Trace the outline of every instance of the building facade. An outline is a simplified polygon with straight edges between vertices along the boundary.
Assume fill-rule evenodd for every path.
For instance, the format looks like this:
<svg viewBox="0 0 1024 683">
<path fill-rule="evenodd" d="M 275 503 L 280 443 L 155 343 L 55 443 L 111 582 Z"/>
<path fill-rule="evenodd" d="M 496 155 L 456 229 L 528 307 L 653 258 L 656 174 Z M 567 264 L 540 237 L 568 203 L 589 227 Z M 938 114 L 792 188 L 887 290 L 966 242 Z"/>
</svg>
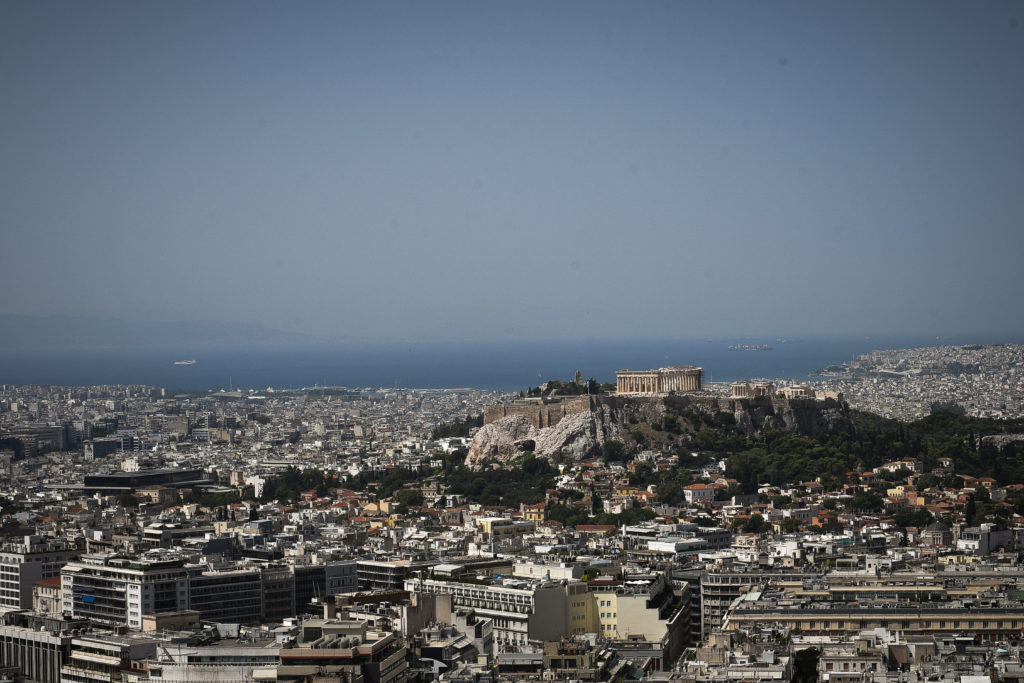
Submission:
<svg viewBox="0 0 1024 683">
<path fill-rule="evenodd" d="M 555 640 L 569 634 L 569 593 L 576 591 L 586 593 L 586 583 L 576 583 L 563 586 L 545 582 L 536 583 L 522 582 L 519 587 L 477 584 L 431 579 L 410 579 L 405 582 L 405 591 L 414 592 L 452 595 L 453 606 L 473 609 L 477 615 L 491 619 L 493 623 L 495 646 L 498 651 L 514 651 L 526 647 L 531 640 Z"/>
<path fill-rule="evenodd" d="M 692 391 L 700 391 L 702 387 L 703 368 L 692 366 L 672 366 L 657 369 L 637 371 L 625 369 L 616 371 L 616 390 L 618 394 L 647 394 Z"/>
<path fill-rule="evenodd" d="M 164 612 L 177 612 L 188 608 L 188 577 L 182 559 L 143 559 L 94 554 L 84 556 L 78 561 L 68 563 L 61 571 L 63 612 L 67 616 L 86 619 L 108 626 L 125 626 L 133 630 L 142 630 L 142 615 Z"/>
<path fill-rule="evenodd" d="M 36 582 L 60 575 L 61 567 L 79 552 L 75 546 L 59 542 L 45 542 L 40 536 L 24 536 L 22 542 L 0 545 L 0 606 L 18 609 L 33 609 L 33 586 Z"/>
<path fill-rule="evenodd" d="M 770 383 L 758 382 L 753 383 L 749 382 L 734 382 L 731 386 L 731 396 L 735 398 L 771 398 L 775 396 L 775 385 Z"/>
<path fill-rule="evenodd" d="M 36 681 L 40 683 L 61 683 L 61 668 L 69 657 L 72 639 L 71 635 L 53 634 L 43 630 L 19 626 L 0 625 L 0 666 L 17 668 L 30 681 Z"/>
<path fill-rule="evenodd" d="M 200 611 L 202 620 L 233 623 L 256 623 L 260 620 L 262 603 L 262 587 L 260 570 L 255 568 L 220 571 L 209 570 L 204 567 L 189 567 L 189 609 Z"/>
</svg>

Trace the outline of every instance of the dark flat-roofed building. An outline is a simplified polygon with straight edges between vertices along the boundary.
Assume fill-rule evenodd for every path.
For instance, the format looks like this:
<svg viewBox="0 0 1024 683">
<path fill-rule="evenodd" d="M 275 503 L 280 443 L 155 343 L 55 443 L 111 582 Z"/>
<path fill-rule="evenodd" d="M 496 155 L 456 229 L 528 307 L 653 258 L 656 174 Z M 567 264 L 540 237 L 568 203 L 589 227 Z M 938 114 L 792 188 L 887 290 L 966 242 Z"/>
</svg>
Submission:
<svg viewBox="0 0 1024 683">
<path fill-rule="evenodd" d="M 83 488 L 87 493 L 122 492 L 157 485 L 178 488 L 195 485 L 208 484 L 213 482 L 203 469 L 185 469 L 165 468 L 132 472 L 118 472 L 106 474 L 88 475 L 84 478 Z"/>
</svg>

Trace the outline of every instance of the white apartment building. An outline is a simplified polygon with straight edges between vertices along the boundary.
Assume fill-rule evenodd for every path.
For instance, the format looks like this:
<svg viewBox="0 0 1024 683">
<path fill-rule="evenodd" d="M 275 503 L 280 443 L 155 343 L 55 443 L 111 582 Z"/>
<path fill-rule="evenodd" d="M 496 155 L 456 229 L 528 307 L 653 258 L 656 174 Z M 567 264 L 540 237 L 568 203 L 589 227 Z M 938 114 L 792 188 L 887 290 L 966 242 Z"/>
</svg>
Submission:
<svg viewBox="0 0 1024 683">
<path fill-rule="evenodd" d="M 585 584 L 558 585 L 547 582 L 516 581 L 511 585 L 492 585 L 430 579 L 407 579 L 404 586 L 405 591 L 452 595 L 454 606 L 471 608 L 479 615 L 493 620 L 495 652 L 521 651 L 532 640 L 556 640 L 569 633 L 568 608 L 568 589 L 576 585 L 586 589 Z"/>
<path fill-rule="evenodd" d="M 142 615 L 187 610 L 189 601 L 188 579 L 183 560 L 172 554 L 150 555 L 139 558 L 128 558 L 110 554 L 85 555 L 78 561 L 68 563 L 61 571 L 61 589 L 64 615 L 76 618 L 85 618 L 108 626 L 125 626 L 133 630 L 142 630 Z"/>
<path fill-rule="evenodd" d="M 63 565 L 79 552 L 74 546 L 63 542 L 47 541 L 38 536 L 24 536 L 22 542 L 0 545 L 0 607 L 19 609 L 32 609 L 32 592 L 33 584 L 44 579 L 58 576 Z"/>
</svg>

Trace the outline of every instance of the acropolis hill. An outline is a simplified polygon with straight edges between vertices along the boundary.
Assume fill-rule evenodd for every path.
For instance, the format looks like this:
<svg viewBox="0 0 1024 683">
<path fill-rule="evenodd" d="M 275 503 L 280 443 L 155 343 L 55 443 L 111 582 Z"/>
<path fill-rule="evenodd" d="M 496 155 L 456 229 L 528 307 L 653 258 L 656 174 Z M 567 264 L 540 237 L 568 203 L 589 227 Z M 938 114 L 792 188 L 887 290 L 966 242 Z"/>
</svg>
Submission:
<svg viewBox="0 0 1024 683">
<path fill-rule="evenodd" d="M 484 413 L 485 424 L 513 415 L 521 416 L 538 429 L 552 427 L 567 415 L 593 411 L 600 403 L 593 400 L 600 396 L 610 398 L 605 394 L 522 399 L 511 404 L 489 406 Z M 628 396 L 672 394 L 679 392 L 700 392 L 702 388 L 703 369 L 695 366 L 673 366 L 658 369 L 635 371 L 625 369 L 616 371 L 616 398 Z M 581 385 L 583 380 L 577 370 L 575 383 Z"/>
<path fill-rule="evenodd" d="M 666 415 L 680 415 L 688 411 L 700 414 L 733 413 L 739 425 L 747 426 L 752 431 L 762 428 L 766 420 L 774 416 L 782 421 L 779 427 L 796 431 L 814 431 L 818 421 L 810 418 L 826 409 L 841 408 L 847 410 L 846 402 L 833 398 L 822 399 L 759 397 L 728 397 L 709 392 L 695 392 L 681 395 L 625 395 L 609 394 L 517 399 L 509 403 L 484 407 L 484 425 L 490 424 L 509 417 L 520 417 L 537 429 L 554 427 L 565 417 L 585 413 L 604 413 L 610 415 L 636 418 L 641 421 L 659 420 Z"/>
<path fill-rule="evenodd" d="M 488 406 L 484 410 L 484 426 L 477 433 L 471 445 L 467 465 L 478 466 L 488 458 L 504 463 L 527 451 L 555 460 L 577 461 L 596 456 L 606 440 L 618 440 L 633 424 L 661 424 L 667 415 L 685 420 L 709 418 L 719 413 L 730 414 L 741 429 L 752 432 L 767 428 L 788 430 L 807 434 L 828 431 L 848 431 L 851 425 L 848 406 L 842 399 L 832 397 L 820 399 L 801 396 L 779 398 L 774 396 L 727 397 L 707 391 L 692 391 L 683 393 L 605 394 L 517 399 L 510 403 Z"/>
</svg>

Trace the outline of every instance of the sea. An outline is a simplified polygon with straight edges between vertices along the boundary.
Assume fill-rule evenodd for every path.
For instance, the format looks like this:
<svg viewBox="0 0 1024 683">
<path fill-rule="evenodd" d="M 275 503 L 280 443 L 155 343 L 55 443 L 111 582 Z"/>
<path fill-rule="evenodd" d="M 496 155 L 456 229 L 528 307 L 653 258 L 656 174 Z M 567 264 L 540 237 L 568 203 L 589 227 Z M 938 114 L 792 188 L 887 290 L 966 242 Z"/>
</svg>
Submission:
<svg viewBox="0 0 1024 683">
<path fill-rule="evenodd" d="M 969 343 L 998 343 L 990 340 L 919 337 L 887 337 L 664 339 L 418 343 L 406 342 L 265 346 L 13 351 L 0 351 L 0 384 L 90 385 L 135 384 L 182 390 L 293 389 L 316 387 L 380 388 L 465 388 L 518 392 L 552 379 L 570 380 L 578 369 L 583 377 L 613 383 L 616 369 L 644 369 L 678 365 L 703 366 L 705 382 L 727 382 L 759 378 L 804 380 L 821 367 L 842 363 L 871 350 Z M 729 349 L 736 346 L 756 347 L 763 344 L 772 348 L 757 350 Z M 174 364 L 180 360 L 194 360 L 195 364 Z"/>
</svg>

